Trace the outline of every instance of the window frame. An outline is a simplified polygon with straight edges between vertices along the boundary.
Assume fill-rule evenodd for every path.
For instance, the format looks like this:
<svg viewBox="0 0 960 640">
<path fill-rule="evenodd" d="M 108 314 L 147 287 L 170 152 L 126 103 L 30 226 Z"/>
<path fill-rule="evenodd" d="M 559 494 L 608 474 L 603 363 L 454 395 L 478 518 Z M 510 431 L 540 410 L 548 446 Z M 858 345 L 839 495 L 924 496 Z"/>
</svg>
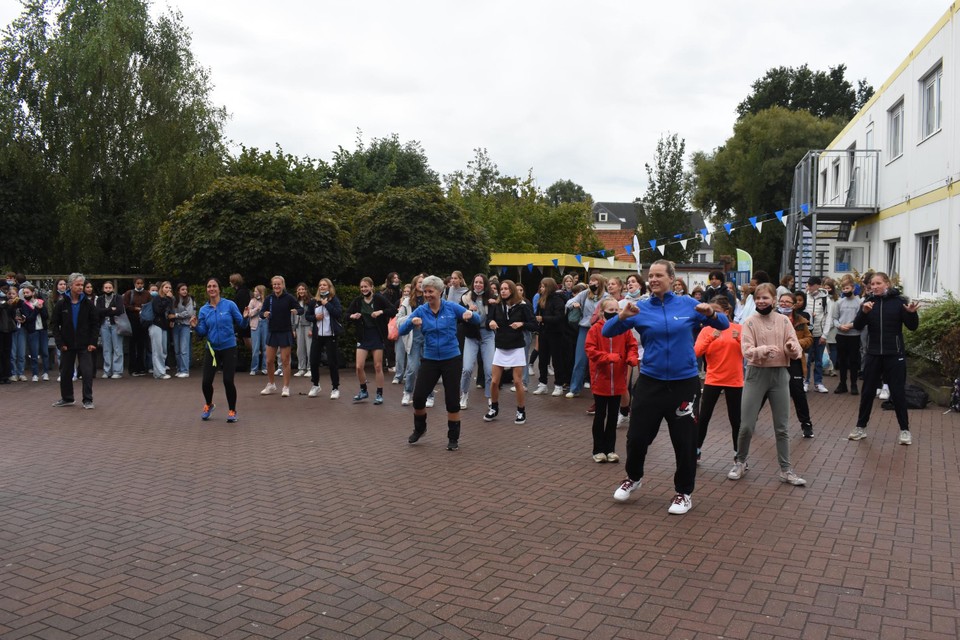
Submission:
<svg viewBox="0 0 960 640">
<path fill-rule="evenodd" d="M 917 234 L 917 290 L 920 298 L 933 298 L 939 295 L 938 279 L 939 273 L 939 231 Z M 930 250 L 925 251 L 928 241 Z M 929 288 L 924 287 L 929 284 Z"/>
<path fill-rule="evenodd" d="M 942 85 L 943 67 L 942 60 L 919 81 L 920 91 L 920 143 L 942 130 Z M 930 93 L 931 88 L 934 92 L 933 101 L 933 110 L 931 114 Z M 927 120 L 932 115 L 932 122 Z"/>
<path fill-rule="evenodd" d="M 904 99 L 902 95 L 887 111 L 888 129 L 888 163 L 902 157 L 904 148 Z"/>
<path fill-rule="evenodd" d="M 885 240 L 886 256 L 886 272 L 892 280 L 900 277 L 901 267 L 901 254 L 902 246 L 901 237 Z"/>
</svg>

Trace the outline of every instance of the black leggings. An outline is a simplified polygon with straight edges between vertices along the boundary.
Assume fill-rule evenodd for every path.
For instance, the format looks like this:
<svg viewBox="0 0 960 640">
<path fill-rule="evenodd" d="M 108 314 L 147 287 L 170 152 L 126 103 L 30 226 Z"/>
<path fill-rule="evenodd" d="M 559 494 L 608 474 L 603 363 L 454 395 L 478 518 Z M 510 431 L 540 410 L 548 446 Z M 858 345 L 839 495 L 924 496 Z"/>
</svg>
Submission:
<svg viewBox="0 0 960 640">
<path fill-rule="evenodd" d="M 548 384 L 548 366 L 552 363 L 554 370 L 554 381 L 556 385 L 561 386 L 569 384 L 570 373 L 566 368 L 566 361 L 563 355 L 564 341 L 562 332 L 554 332 L 541 331 L 539 338 L 539 383 Z"/>
<path fill-rule="evenodd" d="M 320 356 L 322 348 L 326 348 L 326 353 L 327 361 L 330 372 L 331 383 L 333 389 L 339 388 L 339 373 L 338 350 L 337 340 L 336 336 L 314 336 L 312 340 L 310 352 L 311 378 L 312 383 L 315 387 L 319 385 Z"/>
<path fill-rule="evenodd" d="M 444 360 L 421 359 L 413 396 L 413 406 L 415 410 L 423 410 L 426 405 L 426 399 L 432 392 L 437 382 L 442 378 L 443 382 L 445 404 L 448 413 L 458 413 L 460 409 L 459 395 L 462 370 L 462 355 L 457 357 Z"/>
<path fill-rule="evenodd" d="M 858 376 L 860 369 L 860 345 L 861 339 L 859 335 L 853 336 L 837 335 L 837 343 L 838 361 L 835 365 L 839 373 L 841 387 L 847 385 L 847 376 L 849 371 L 850 384 L 849 388 L 853 389 L 857 387 Z"/>
<path fill-rule="evenodd" d="M 604 454 L 615 453 L 616 437 L 616 428 L 618 419 L 621 395 L 607 396 L 594 394 L 595 410 L 592 429 L 593 439 L 593 454 L 603 453 Z"/>
<path fill-rule="evenodd" d="M 207 342 L 204 356 L 202 372 L 202 391 L 206 405 L 211 405 L 213 400 L 213 383 L 218 366 L 223 369 L 223 382 L 229 410 L 236 411 L 237 392 L 234 381 L 237 359 L 237 346 L 222 350 L 217 350 L 212 353 Z"/>
<path fill-rule="evenodd" d="M 712 414 L 722 391 L 724 395 L 732 432 L 733 450 L 736 451 L 740 426 L 742 393 L 743 387 L 704 385 L 702 395 L 698 421 L 699 427 L 698 448 L 702 448 L 706 437 Z"/>
</svg>

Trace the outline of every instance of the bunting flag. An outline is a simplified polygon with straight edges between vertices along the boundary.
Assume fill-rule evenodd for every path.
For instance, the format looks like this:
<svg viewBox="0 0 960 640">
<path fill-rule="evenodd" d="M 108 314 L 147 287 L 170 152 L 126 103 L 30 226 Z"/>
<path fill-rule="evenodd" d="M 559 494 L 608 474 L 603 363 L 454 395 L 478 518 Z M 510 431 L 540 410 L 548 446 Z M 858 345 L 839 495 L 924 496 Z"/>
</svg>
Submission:
<svg viewBox="0 0 960 640">
<path fill-rule="evenodd" d="M 601 249 L 599 252 L 601 256 L 602 257 L 606 257 L 606 251 L 605 249 Z"/>
<path fill-rule="evenodd" d="M 701 228 L 700 235 L 702 236 L 704 243 L 709 244 L 709 239 L 711 234 L 707 228 L 703 228 L 702 230 Z"/>
<path fill-rule="evenodd" d="M 732 223 L 723 223 L 724 228 L 728 234 L 728 237 L 731 233 L 732 229 Z"/>
<path fill-rule="evenodd" d="M 630 245 L 624 245 L 624 248 L 627 254 L 631 254 L 632 250 L 632 246 Z"/>
<path fill-rule="evenodd" d="M 532 273 L 534 267 L 533 263 L 528 263 L 527 266 L 528 272 L 530 272 Z"/>
<path fill-rule="evenodd" d="M 665 245 L 659 245 L 657 248 L 660 252 L 662 256 L 665 256 Z M 639 254 L 638 256 L 638 265 L 639 263 Z"/>
<path fill-rule="evenodd" d="M 779 210 L 774 213 L 775 217 L 776 215 L 777 220 L 784 224 L 786 227 L 787 223 L 784 217 L 784 212 L 783 210 Z"/>
<path fill-rule="evenodd" d="M 757 227 L 757 216 L 750 216 L 748 219 L 752 226 L 756 229 Z"/>
<path fill-rule="evenodd" d="M 650 240 L 647 242 L 650 244 L 651 248 L 655 250 L 657 247 L 657 241 L 654 239 Z"/>
<path fill-rule="evenodd" d="M 687 246 L 688 239 L 682 239 L 679 241 L 683 250 L 686 250 Z"/>
<path fill-rule="evenodd" d="M 614 256 L 608 256 L 607 259 L 611 267 L 614 266 L 615 258 Z"/>
<path fill-rule="evenodd" d="M 586 271 L 589 271 L 590 265 L 591 264 L 589 261 L 581 263 Z"/>
<path fill-rule="evenodd" d="M 801 211 L 804 215 L 808 215 L 809 213 L 809 205 L 805 203 L 800 205 L 800 209 Z"/>
<path fill-rule="evenodd" d="M 559 266 L 559 259 L 555 258 L 551 260 L 555 268 L 558 268 Z"/>
<path fill-rule="evenodd" d="M 507 266 L 503 266 L 502 268 L 501 266 L 501 276 L 505 276 L 508 270 L 508 268 Z"/>
<path fill-rule="evenodd" d="M 575 258 L 578 262 L 582 264 L 582 254 L 577 254 L 576 253 Z"/>
<path fill-rule="evenodd" d="M 633 246 L 634 248 L 634 256 L 636 260 L 637 269 L 637 273 L 640 274 L 641 272 L 641 258 L 640 254 L 641 252 L 640 248 L 639 239 L 635 233 Z M 663 251 L 661 248 L 661 253 Z"/>
</svg>

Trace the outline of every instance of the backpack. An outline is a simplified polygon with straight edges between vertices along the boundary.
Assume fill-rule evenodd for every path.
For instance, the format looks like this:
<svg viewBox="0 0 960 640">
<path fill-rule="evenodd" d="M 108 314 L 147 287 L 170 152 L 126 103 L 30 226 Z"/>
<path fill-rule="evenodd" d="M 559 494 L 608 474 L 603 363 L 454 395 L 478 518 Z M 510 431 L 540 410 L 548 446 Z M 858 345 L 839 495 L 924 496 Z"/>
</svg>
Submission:
<svg viewBox="0 0 960 640">
<path fill-rule="evenodd" d="M 906 405 L 908 409 L 924 409 L 930 401 L 929 396 L 921 387 L 909 384 L 905 386 Z M 890 410 L 894 409 L 894 405 L 892 401 L 888 400 L 881 403 L 881 409 Z"/>
<path fill-rule="evenodd" d="M 153 298 L 141 307 L 140 316 L 141 323 L 144 325 L 152 324 L 155 318 L 154 310 L 153 305 Z"/>
</svg>

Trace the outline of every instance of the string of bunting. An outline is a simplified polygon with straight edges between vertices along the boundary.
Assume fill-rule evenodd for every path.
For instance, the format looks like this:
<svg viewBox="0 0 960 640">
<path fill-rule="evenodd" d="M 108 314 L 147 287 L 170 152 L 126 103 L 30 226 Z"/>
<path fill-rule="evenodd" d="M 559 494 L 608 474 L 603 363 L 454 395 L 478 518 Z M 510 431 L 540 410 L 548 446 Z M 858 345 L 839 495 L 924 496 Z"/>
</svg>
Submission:
<svg viewBox="0 0 960 640">
<path fill-rule="evenodd" d="M 641 246 L 639 239 L 635 234 L 633 244 L 624 245 L 625 251 L 637 260 L 639 270 L 640 254 L 647 251 L 658 251 L 664 256 L 666 248 L 669 244 L 679 244 L 685 250 L 689 240 L 700 239 L 709 244 L 709 239 L 716 231 L 715 226 L 704 220 L 704 228 L 689 236 L 684 237 L 684 233 L 676 234 L 671 238 L 647 240 L 648 247 Z M 723 223 L 723 229 L 729 237 L 733 231 L 744 228 L 751 227 L 762 233 L 763 224 L 774 219 L 786 226 L 791 216 L 809 216 L 809 205 L 805 203 L 800 205 L 799 210 L 795 212 L 780 210 L 771 213 L 748 217 L 749 225 L 734 226 L 730 223 Z M 600 250 L 583 254 L 576 254 L 574 258 L 588 271 L 592 262 L 582 260 L 586 256 L 595 256 L 607 259 L 612 267 L 616 261 L 613 255 L 607 255 L 608 249 Z M 562 271 L 558 259 L 552 259 L 554 266 Z M 531 263 L 526 265 L 527 271 L 532 273 L 535 265 Z M 501 267 L 501 274 L 507 273 L 507 267 Z"/>
</svg>

